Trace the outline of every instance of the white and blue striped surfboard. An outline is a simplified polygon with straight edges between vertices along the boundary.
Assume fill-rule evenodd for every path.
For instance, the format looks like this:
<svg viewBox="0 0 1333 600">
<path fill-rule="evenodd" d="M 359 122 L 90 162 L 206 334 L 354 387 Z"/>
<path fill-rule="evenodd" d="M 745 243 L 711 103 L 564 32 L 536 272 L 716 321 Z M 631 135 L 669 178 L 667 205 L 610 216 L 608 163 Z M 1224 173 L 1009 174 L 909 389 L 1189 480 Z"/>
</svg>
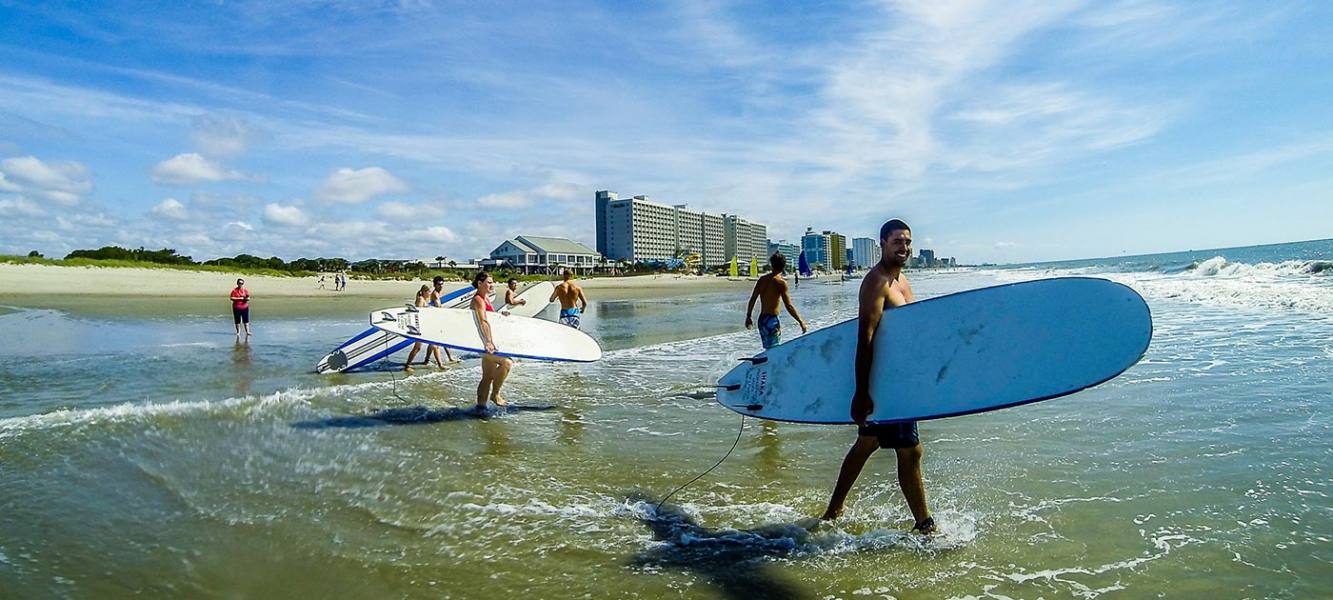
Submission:
<svg viewBox="0 0 1333 600">
<path fill-rule="evenodd" d="M 372 327 L 349 339 L 334 350 L 320 359 L 314 368 L 318 374 L 327 374 L 345 372 L 359 368 L 384 358 L 411 345 L 415 341 Z M 466 305 L 471 299 L 475 288 L 469 286 L 454 291 L 441 297 L 441 302 L 453 302 L 445 306 Z"/>
</svg>

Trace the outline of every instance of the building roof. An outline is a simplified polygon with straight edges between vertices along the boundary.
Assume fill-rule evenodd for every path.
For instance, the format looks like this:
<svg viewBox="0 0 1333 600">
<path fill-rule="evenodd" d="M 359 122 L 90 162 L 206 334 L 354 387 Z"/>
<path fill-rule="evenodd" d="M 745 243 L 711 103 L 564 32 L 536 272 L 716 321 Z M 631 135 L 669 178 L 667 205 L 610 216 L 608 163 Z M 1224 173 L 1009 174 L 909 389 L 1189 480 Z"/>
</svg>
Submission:
<svg viewBox="0 0 1333 600">
<path fill-rule="evenodd" d="M 529 236 L 520 236 L 510 241 L 522 247 L 533 248 L 532 252 L 545 253 L 598 255 L 597 251 L 577 242 L 564 238 Z"/>
</svg>

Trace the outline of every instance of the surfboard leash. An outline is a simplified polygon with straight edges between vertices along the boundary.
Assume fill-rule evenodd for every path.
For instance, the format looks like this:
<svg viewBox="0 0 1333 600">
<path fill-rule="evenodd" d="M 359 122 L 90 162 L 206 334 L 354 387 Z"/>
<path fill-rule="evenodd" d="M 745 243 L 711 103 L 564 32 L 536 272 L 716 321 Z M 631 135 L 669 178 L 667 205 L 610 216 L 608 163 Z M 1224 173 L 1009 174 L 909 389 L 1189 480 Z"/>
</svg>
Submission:
<svg viewBox="0 0 1333 600">
<path fill-rule="evenodd" d="M 736 438 L 728 451 L 715 464 L 705 471 L 684 484 L 678 487 L 663 498 L 655 507 L 655 512 L 659 512 L 662 506 L 673 496 L 709 474 L 724 462 L 734 451 L 738 445 L 744 431 L 746 415 L 741 414 L 740 425 Z"/>
</svg>

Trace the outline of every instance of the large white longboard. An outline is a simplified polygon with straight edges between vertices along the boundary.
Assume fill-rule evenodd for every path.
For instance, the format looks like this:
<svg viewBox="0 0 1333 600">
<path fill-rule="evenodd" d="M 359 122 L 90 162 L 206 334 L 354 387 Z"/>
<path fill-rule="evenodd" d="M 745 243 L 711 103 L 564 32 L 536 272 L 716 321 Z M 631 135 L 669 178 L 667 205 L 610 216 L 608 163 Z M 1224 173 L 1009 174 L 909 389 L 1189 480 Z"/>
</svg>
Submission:
<svg viewBox="0 0 1333 600">
<path fill-rule="evenodd" d="M 925 300 L 885 311 L 874 338 L 870 393 L 875 405 L 869 422 L 887 422 L 943 418 L 1010 407 L 1071 394 L 1114 378 L 1136 363 L 1147 350 L 1152 334 L 1151 316 L 1146 302 L 1132 289 L 1109 280 L 1089 278 L 1057 278 L 978 289 Z M 719 379 L 718 402 L 741 414 L 772 420 L 828 424 L 851 424 L 850 409 L 854 388 L 854 365 L 857 341 L 856 318 L 780 344 L 744 362 Z"/>
<path fill-rule="evenodd" d="M 577 329 L 540 319 L 489 311 L 487 318 L 498 355 L 552 361 L 592 362 L 601 359 L 601 349 L 594 339 Z M 475 312 L 469 309 L 418 309 L 407 307 L 378 310 L 370 313 L 371 326 L 403 337 L 462 350 L 481 353 L 485 351 Z"/>
<path fill-rule="evenodd" d="M 350 371 L 364 366 L 396 353 L 415 342 L 372 327 L 351 338 L 317 362 L 315 369 L 318 374 L 330 374 Z M 450 307 L 467 306 L 476 290 L 469 285 L 441 297 L 441 302 Z"/>
<path fill-rule="evenodd" d="M 391 355 L 409 346 L 416 341 L 372 327 L 346 341 L 332 352 L 322 357 L 316 366 L 316 372 L 322 374 L 345 372 L 359 368 Z M 526 299 L 527 303 L 502 308 L 513 314 L 524 316 L 536 316 L 550 304 L 549 298 L 555 287 L 549 282 L 543 281 L 531 285 L 520 291 L 516 298 Z M 475 289 L 468 285 L 442 297 L 440 301 L 450 308 L 466 308 L 475 294 Z"/>
</svg>

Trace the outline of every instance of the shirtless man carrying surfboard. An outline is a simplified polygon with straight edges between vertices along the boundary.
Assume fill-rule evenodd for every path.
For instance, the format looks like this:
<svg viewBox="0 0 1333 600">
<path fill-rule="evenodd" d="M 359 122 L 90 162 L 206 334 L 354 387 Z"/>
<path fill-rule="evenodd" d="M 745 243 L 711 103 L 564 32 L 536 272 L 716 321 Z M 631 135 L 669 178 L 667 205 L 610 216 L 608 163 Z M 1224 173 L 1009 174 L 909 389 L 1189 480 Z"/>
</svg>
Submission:
<svg viewBox="0 0 1333 600">
<path fill-rule="evenodd" d="M 859 426 L 858 437 L 846 456 L 827 508 L 821 519 L 832 520 L 841 515 L 846 497 L 869 457 L 879 448 L 894 448 L 897 458 L 898 481 L 915 520 L 914 530 L 928 535 L 937 528 L 928 508 L 921 470 L 922 449 L 915 421 L 867 425 L 866 420 L 874 409 L 874 400 L 870 395 L 869 377 L 874 358 L 872 341 L 885 310 L 905 305 L 914 300 L 910 284 L 902 271 L 911 255 L 911 230 L 903 221 L 895 219 L 885 223 L 880 230 L 882 252 L 881 261 L 866 274 L 859 291 L 858 339 L 855 363 L 855 390 L 851 405 L 851 417 Z"/>
</svg>

